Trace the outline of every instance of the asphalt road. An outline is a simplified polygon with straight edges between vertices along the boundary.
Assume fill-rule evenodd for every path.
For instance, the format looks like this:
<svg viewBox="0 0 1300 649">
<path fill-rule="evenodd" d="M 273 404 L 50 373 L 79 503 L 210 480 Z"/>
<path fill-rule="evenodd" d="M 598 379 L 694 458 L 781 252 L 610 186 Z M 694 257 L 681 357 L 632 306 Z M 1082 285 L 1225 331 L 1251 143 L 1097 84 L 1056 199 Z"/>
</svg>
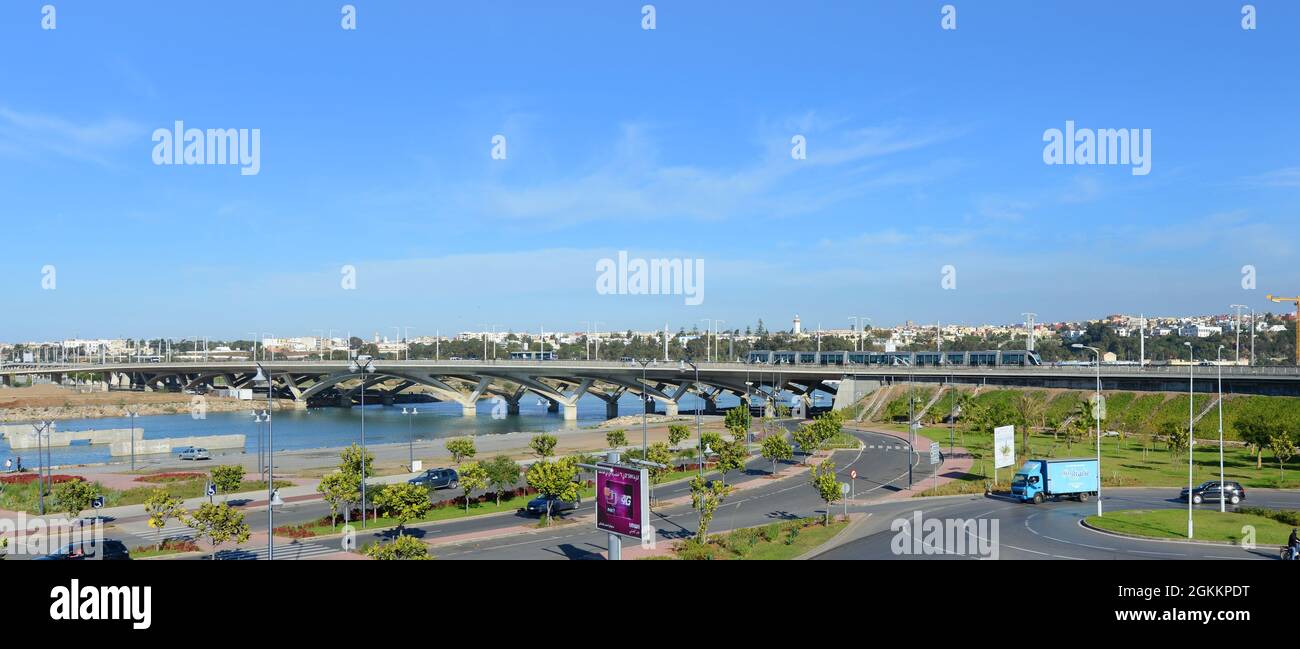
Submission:
<svg viewBox="0 0 1300 649">
<path fill-rule="evenodd" d="M 1071 501 L 1047 502 L 1041 505 L 1023 504 L 1004 497 L 959 496 L 867 506 L 860 509 L 872 515 L 857 529 L 852 540 L 816 557 L 820 559 L 875 559 L 940 558 L 959 559 L 984 558 L 970 551 L 982 539 L 997 538 L 997 559 L 1115 560 L 1124 559 L 1277 559 L 1278 546 L 1262 545 L 1252 550 L 1237 546 L 1135 539 L 1100 533 L 1079 525 L 1082 519 L 1096 513 L 1096 501 L 1085 503 Z M 1178 488 L 1114 488 L 1103 491 L 1103 507 L 1106 513 L 1126 509 L 1186 508 L 1186 502 L 1178 499 Z M 917 532 L 914 523 L 917 512 L 925 519 L 989 521 L 985 527 L 966 528 L 965 554 L 957 554 L 961 543 L 928 544 L 924 528 Z M 1244 505 L 1300 510 L 1300 492 L 1252 488 Z M 1202 510 L 1217 511 L 1216 503 L 1196 506 Z M 913 522 L 907 529 L 898 524 L 897 520 Z M 992 529 L 993 520 L 997 525 L 996 534 Z"/>
</svg>

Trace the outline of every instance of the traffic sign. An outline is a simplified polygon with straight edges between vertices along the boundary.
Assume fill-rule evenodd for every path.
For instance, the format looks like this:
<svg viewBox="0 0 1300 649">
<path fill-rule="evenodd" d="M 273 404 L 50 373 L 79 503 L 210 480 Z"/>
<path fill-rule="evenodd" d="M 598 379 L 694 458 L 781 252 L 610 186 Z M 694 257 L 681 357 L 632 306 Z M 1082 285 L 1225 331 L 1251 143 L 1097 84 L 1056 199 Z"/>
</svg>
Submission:
<svg viewBox="0 0 1300 649">
<path fill-rule="evenodd" d="M 855 469 L 850 471 L 850 475 L 851 479 L 856 479 L 857 475 L 858 475 Z"/>
<path fill-rule="evenodd" d="M 216 485 L 210 481 L 206 486 L 205 495 L 210 497 L 215 495 L 216 491 Z"/>
<path fill-rule="evenodd" d="M 850 491 L 850 485 L 847 483 L 840 483 L 840 486 L 842 495 L 848 495 Z"/>
<path fill-rule="evenodd" d="M 940 444 L 932 441 L 930 445 L 930 464 L 939 464 L 941 459 Z"/>
<path fill-rule="evenodd" d="M 98 495 L 93 498 L 91 505 L 95 509 L 100 509 L 105 505 L 105 500 L 103 495 Z"/>
</svg>

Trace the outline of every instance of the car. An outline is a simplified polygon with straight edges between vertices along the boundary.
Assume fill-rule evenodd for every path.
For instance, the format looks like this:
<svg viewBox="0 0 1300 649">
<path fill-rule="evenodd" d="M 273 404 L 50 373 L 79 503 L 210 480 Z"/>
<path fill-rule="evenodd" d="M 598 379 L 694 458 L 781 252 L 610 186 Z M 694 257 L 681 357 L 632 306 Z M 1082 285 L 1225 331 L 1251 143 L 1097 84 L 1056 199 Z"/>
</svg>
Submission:
<svg viewBox="0 0 1300 649">
<path fill-rule="evenodd" d="M 92 541 L 85 541 L 64 545 L 56 551 L 40 557 L 36 557 L 32 560 L 91 560 L 95 559 L 112 560 L 130 560 L 129 552 L 122 542 L 110 539 L 96 543 Z"/>
<path fill-rule="evenodd" d="M 1192 503 L 1199 504 L 1204 502 L 1215 503 L 1219 502 L 1221 496 L 1218 481 L 1207 481 L 1192 489 L 1191 494 Z M 1246 491 L 1240 483 L 1233 481 L 1225 481 L 1226 487 L 1223 491 L 1223 499 L 1232 504 L 1237 504 L 1246 498 Z M 1179 498 L 1184 501 L 1188 499 L 1188 489 L 1185 488 L 1181 490 Z"/>
<path fill-rule="evenodd" d="M 211 456 L 206 448 L 193 447 L 191 446 L 179 450 L 177 456 L 179 460 L 210 460 Z"/>
<path fill-rule="evenodd" d="M 423 486 L 432 490 L 448 488 L 453 490 L 459 486 L 459 478 L 458 474 L 454 469 L 446 468 L 430 469 L 409 480 L 408 484 Z"/>
<path fill-rule="evenodd" d="M 532 499 L 527 503 L 525 507 L 520 509 L 520 513 L 527 515 L 540 516 L 547 514 L 548 502 L 551 503 L 550 508 L 550 512 L 552 515 L 575 510 L 582 503 L 580 498 L 576 501 L 567 501 L 558 499 L 553 496 L 542 495 Z"/>
</svg>

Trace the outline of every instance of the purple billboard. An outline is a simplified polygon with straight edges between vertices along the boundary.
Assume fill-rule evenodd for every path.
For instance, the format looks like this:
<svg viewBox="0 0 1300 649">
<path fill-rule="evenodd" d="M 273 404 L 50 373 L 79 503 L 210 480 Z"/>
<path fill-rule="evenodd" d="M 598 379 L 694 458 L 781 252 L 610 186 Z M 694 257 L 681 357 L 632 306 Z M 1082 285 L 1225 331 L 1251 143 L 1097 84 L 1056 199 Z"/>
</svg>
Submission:
<svg viewBox="0 0 1300 649">
<path fill-rule="evenodd" d="M 611 470 L 597 472 L 597 527 L 601 530 L 639 539 L 648 528 L 648 515 L 649 487 L 646 469 L 607 464 L 599 464 Z"/>
</svg>

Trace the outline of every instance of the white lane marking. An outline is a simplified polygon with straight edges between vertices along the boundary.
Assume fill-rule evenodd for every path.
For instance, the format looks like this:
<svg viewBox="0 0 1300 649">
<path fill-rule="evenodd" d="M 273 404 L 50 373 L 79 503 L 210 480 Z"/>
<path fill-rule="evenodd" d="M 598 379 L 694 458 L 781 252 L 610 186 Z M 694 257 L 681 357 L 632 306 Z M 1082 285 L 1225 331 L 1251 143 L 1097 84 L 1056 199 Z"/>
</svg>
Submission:
<svg viewBox="0 0 1300 649">
<path fill-rule="evenodd" d="M 1136 554 L 1145 554 L 1161 556 L 1184 556 L 1179 554 L 1173 553 L 1169 553 L 1149 551 L 1132 550 L 1128 551 Z"/>
</svg>

